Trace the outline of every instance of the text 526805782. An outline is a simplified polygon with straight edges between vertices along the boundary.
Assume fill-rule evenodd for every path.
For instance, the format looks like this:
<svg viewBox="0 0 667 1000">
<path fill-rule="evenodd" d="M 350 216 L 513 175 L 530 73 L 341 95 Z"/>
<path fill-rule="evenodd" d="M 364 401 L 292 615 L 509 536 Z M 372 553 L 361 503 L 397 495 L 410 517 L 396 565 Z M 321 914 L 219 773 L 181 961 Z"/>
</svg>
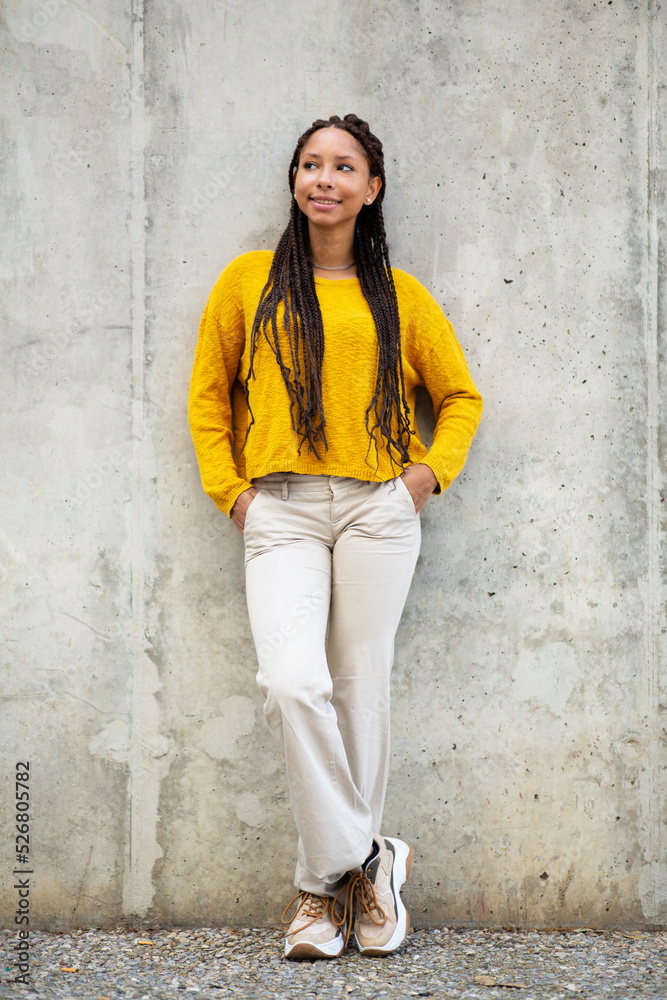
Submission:
<svg viewBox="0 0 667 1000">
<path fill-rule="evenodd" d="M 15 981 L 28 985 L 30 970 L 29 947 L 30 903 L 30 877 L 33 873 L 30 854 L 30 762 L 17 762 L 15 778 L 16 798 L 16 823 L 14 885 L 17 895 L 17 905 L 15 913 L 15 923 L 19 929 L 17 937 L 16 952 L 17 960 Z"/>
</svg>

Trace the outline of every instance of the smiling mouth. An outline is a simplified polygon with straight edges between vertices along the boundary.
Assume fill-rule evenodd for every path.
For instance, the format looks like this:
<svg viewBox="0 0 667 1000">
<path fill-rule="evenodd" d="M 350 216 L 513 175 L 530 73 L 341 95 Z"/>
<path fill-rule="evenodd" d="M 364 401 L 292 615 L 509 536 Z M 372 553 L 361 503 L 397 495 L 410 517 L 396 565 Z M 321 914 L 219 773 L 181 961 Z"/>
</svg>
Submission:
<svg viewBox="0 0 667 1000">
<path fill-rule="evenodd" d="M 329 205 L 334 205 L 341 203 L 337 200 L 327 199 L 315 198 L 311 198 L 311 200 L 318 204 Z"/>
</svg>

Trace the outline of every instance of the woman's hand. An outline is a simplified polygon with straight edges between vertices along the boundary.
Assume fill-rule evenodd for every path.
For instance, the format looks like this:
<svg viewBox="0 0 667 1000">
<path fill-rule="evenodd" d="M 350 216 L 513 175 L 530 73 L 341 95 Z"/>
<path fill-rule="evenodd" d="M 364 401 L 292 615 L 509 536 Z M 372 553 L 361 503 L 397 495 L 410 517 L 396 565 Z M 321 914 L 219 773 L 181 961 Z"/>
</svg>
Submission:
<svg viewBox="0 0 667 1000">
<path fill-rule="evenodd" d="M 255 488 L 250 488 L 239 495 L 231 511 L 231 520 L 243 536 L 246 516 L 248 508 L 259 491 Z"/>
<path fill-rule="evenodd" d="M 404 471 L 401 477 L 403 480 L 411 496 L 417 513 L 422 509 L 428 498 L 432 493 L 437 484 L 437 480 L 434 473 L 428 466 L 421 464 L 415 464 Z"/>
</svg>

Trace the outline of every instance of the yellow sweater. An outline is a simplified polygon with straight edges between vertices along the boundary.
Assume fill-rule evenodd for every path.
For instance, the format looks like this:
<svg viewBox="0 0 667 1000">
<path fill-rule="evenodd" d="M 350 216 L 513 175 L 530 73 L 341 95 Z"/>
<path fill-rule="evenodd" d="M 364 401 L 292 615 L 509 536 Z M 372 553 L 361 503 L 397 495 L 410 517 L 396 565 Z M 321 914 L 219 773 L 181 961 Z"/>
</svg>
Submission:
<svg viewBox="0 0 667 1000">
<path fill-rule="evenodd" d="M 375 388 L 378 351 L 375 323 L 357 278 L 337 280 L 314 278 L 326 336 L 322 372 L 322 395 L 328 445 L 319 460 L 304 443 L 298 455 L 299 438 L 291 426 L 289 398 L 273 353 L 263 337 L 259 339 L 255 361 L 256 379 L 250 381 L 250 401 L 255 421 L 242 452 L 249 417 L 242 386 L 249 366 L 250 335 L 259 299 L 270 270 L 272 251 L 258 251 L 240 255 L 229 264 L 215 284 L 202 317 L 189 395 L 189 420 L 204 490 L 228 516 L 238 496 L 251 486 L 251 479 L 276 471 L 350 477 L 370 481 L 386 481 L 399 473 L 385 449 L 380 447 L 378 464 L 373 448 L 366 459 L 369 441 L 365 415 Z M 447 488 L 462 469 L 481 415 L 482 404 L 451 326 L 436 301 L 417 280 L 401 270 L 393 269 L 400 314 L 404 381 L 413 430 L 416 387 L 424 386 L 432 398 L 437 421 L 432 447 L 427 451 L 416 432 L 409 441 L 410 462 L 427 464 L 438 479 L 437 493 Z"/>
</svg>

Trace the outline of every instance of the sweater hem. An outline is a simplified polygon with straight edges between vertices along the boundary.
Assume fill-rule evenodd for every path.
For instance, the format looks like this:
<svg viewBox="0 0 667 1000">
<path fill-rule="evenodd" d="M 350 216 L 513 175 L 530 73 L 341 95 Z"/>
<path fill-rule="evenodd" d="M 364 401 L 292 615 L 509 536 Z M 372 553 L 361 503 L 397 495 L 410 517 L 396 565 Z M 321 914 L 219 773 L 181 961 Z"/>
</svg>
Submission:
<svg viewBox="0 0 667 1000">
<path fill-rule="evenodd" d="M 345 465 L 318 461 L 314 462 L 291 461 L 287 458 L 281 461 L 273 461 L 259 464 L 250 470 L 246 469 L 245 476 L 249 481 L 273 473 L 280 472 L 319 476 L 332 476 L 350 478 L 368 482 L 384 482 L 395 478 L 400 475 L 403 469 L 396 465 L 394 475 L 386 475 L 381 472 L 374 473 L 373 469 L 367 466 Z"/>
</svg>

